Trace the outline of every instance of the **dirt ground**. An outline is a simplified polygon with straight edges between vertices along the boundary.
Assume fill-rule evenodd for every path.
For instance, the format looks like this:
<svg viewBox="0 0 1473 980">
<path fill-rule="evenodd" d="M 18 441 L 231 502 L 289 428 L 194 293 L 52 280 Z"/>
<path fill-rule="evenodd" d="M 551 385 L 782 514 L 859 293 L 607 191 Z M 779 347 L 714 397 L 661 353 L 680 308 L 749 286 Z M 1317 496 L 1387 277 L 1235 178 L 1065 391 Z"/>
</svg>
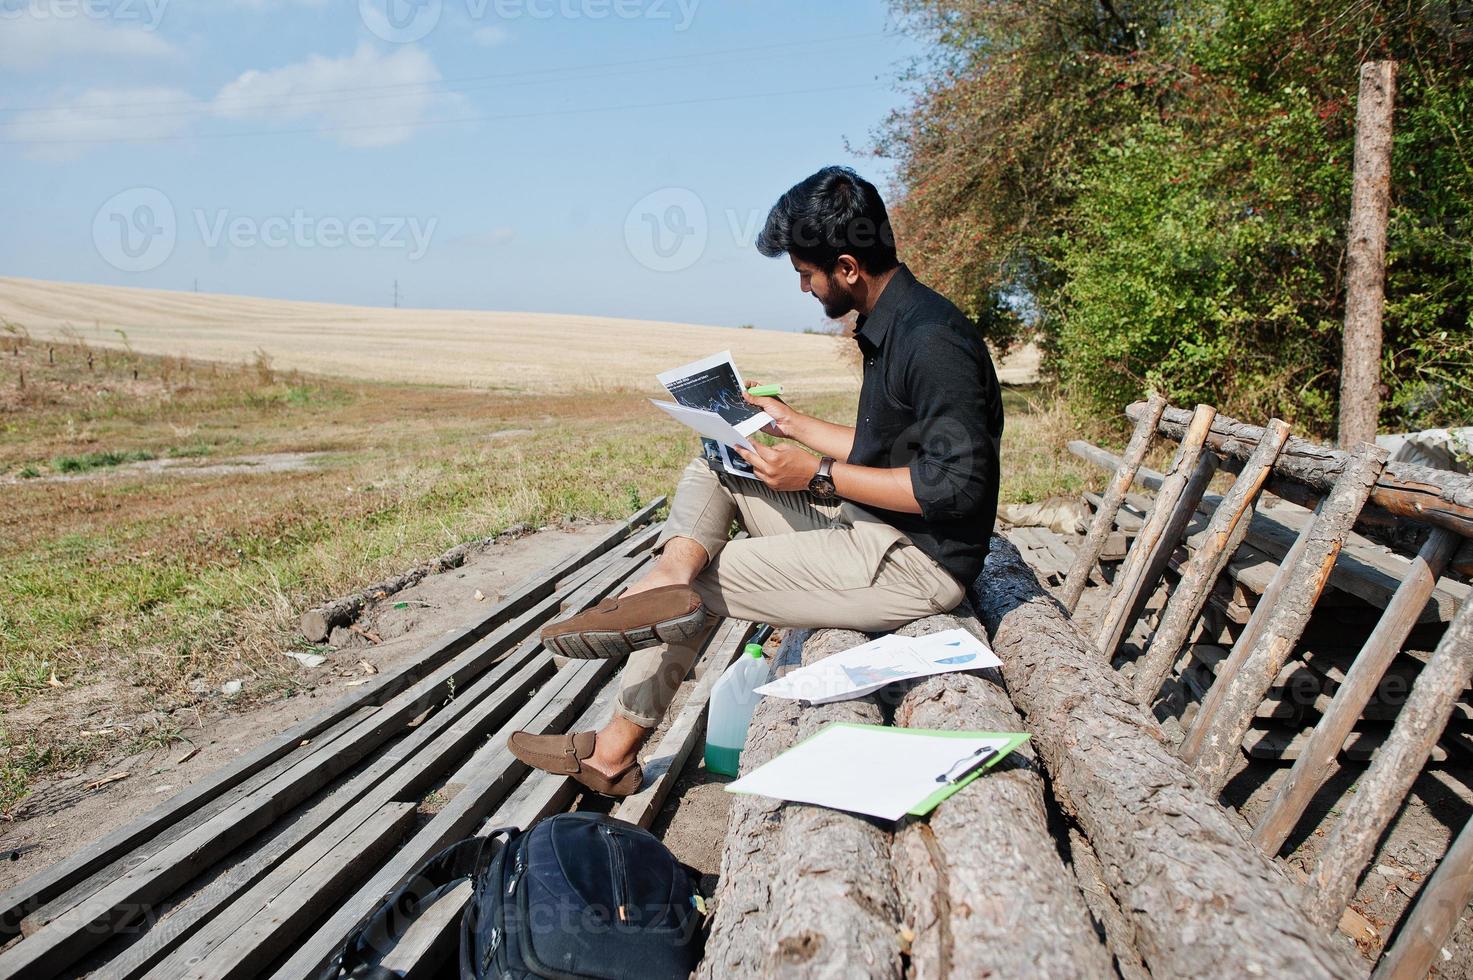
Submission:
<svg viewBox="0 0 1473 980">
<path fill-rule="evenodd" d="M 18 808 L 13 821 L 0 824 L 0 888 L 8 887 L 83 845 L 124 824 L 278 732 L 322 709 L 370 674 L 406 662 L 434 636 L 478 618 L 521 580 L 559 561 L 609 526 L 588 524 L 501 538 L 470 557 L 462 567 L 429 577 L 381 604 L 359 627 L 374 638 L 339 628 L 319 651 L 328 657 L 319 668 L 300 667 L 301 685 L 297 694 L 261 703 L 249 702 L 250 688 L 233 697 L 217 689 L 200 708 L 119 716 L 112 705 L 133 702 L 135 698 L 114 698 L 98 685 L 78 690 L 74 698 L 44 702 L 21 710 L 47 714 L 29 719 L 30 724 L 65 722 L 97 733 L 129 728 L 142 732 L 177 726 L 184 739 L 131 755 L 105 757 L 81 770 L 42 782 Z M 7 723 L 19 730 L 28 719 L 11 717 Z"/>
</svg>

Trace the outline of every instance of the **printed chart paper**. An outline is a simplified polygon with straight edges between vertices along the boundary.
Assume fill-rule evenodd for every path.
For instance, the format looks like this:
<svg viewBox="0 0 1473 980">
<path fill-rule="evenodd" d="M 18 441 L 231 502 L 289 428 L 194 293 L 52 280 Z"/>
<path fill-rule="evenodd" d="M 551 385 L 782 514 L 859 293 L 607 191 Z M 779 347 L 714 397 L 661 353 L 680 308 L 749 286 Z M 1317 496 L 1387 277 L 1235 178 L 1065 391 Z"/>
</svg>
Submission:
<svg viewBox="0 0 1473 980">
<path fill-rule="evenodd" d="M 922 816 L 971 782 L 1029 737 L 1020 733 L 960 732 L 910 729 L 882 726 L 835 723 L 727 786 L 727 792 L 760 795 L 896 820 L 906 815 Z"/>
<path fill-rule="evenodd" d="M 700 433 L 706 458 L 734 474 L 756 479 L 751 467 L 731 447 L 752 448 L 747 436 L 774 421 L 744 398 L 745 385 L 729 351 L 725 351 L 657 375 L 678 405 L 688 410 L 700 412 L 702 416 L 684 416 L 671 411 L 670 403 L 655 401 L 656 405 Z M 712 435 L 718 429 L 707 416 L 716 415 L 739 435 L 735 440 L 728 435 Z"/>
<path fill-rule="evenodd" d="M 754 690 L 763 695 L 808 701 L 815 704 L 861 697 L 892 683 L 942 673 L 1000 666 L 1000 661 L 986 645 L 967 630 L 959 628 L 919 637 L 906 637 L 890 634 L 865 644 L 831 655 L 816 663 L 799 668 Z"/>
</svg>

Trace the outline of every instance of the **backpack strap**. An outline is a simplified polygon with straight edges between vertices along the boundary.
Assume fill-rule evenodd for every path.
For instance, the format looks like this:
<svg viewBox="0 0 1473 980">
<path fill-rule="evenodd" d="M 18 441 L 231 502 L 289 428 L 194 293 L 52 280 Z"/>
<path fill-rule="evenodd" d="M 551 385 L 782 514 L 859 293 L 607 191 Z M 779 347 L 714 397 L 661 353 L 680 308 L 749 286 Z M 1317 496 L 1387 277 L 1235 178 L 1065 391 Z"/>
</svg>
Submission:
<svg viewBox="0 0 1473 980">
<path fill-rule="evenodd" d="M 464 879 L 477 880 L 487 869 L 501 848 L 521 831 L 515 827 L 504 827 L 450 845 L 416 868 L 402 885 L 379 901 L 375 907 L 348 936 L 342 949 L 335 956 L 326 975 L 361 980 L 393 980 L 397 975 L 378 966 L 378 962 L 412 921 L 439 898 Z"/>
</svg>

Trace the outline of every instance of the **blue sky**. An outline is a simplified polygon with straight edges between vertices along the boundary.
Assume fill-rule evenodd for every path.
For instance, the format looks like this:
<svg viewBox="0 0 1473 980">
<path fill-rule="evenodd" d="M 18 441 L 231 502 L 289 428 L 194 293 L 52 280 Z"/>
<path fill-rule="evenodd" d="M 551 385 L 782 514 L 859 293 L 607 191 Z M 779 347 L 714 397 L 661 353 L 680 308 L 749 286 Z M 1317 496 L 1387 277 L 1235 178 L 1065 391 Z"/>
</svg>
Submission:
<svg viewBox="0 0 1473 980">
<path fill-rule="evenodd" d="M 872 132 L 902 97 L 894 80 L 915 44 L 895 31 L 884 0 L 66 0 L 0 0 L 0 155 L 8 189 L 0 203 L 0 274 L 202 291 L 389 306 L 396 278 L 405 306 L 569 312 L 790 329 L 821 325 L 818 303 L 800 293 L 787 261 L 763 259 L 750 244 L 768 207 L 787 186 L 826 163 L 848 163 L 887 188 L 890 164 L 868 155 Z"/>
</svg>

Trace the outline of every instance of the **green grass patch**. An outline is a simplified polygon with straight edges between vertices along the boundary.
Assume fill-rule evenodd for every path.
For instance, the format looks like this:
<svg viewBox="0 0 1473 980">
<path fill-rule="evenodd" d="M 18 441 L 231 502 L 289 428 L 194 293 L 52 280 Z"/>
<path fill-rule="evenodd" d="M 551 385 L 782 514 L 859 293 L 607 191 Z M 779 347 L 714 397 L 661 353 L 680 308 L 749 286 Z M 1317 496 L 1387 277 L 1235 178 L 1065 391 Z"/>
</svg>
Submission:
<svg viewBox="0 0 1473 980">
<path fill-rule="evenodd" d="M 65 455 L 53 457 L 50 465 L 52 470 L 58 473 L 69 474 L 80 473 L 96 469 L 116 466 L 128 463 L 153 460 L 157 458 L 156 454 L 146 451 L 95 451 L 76 455 Z"/>
</svg>

